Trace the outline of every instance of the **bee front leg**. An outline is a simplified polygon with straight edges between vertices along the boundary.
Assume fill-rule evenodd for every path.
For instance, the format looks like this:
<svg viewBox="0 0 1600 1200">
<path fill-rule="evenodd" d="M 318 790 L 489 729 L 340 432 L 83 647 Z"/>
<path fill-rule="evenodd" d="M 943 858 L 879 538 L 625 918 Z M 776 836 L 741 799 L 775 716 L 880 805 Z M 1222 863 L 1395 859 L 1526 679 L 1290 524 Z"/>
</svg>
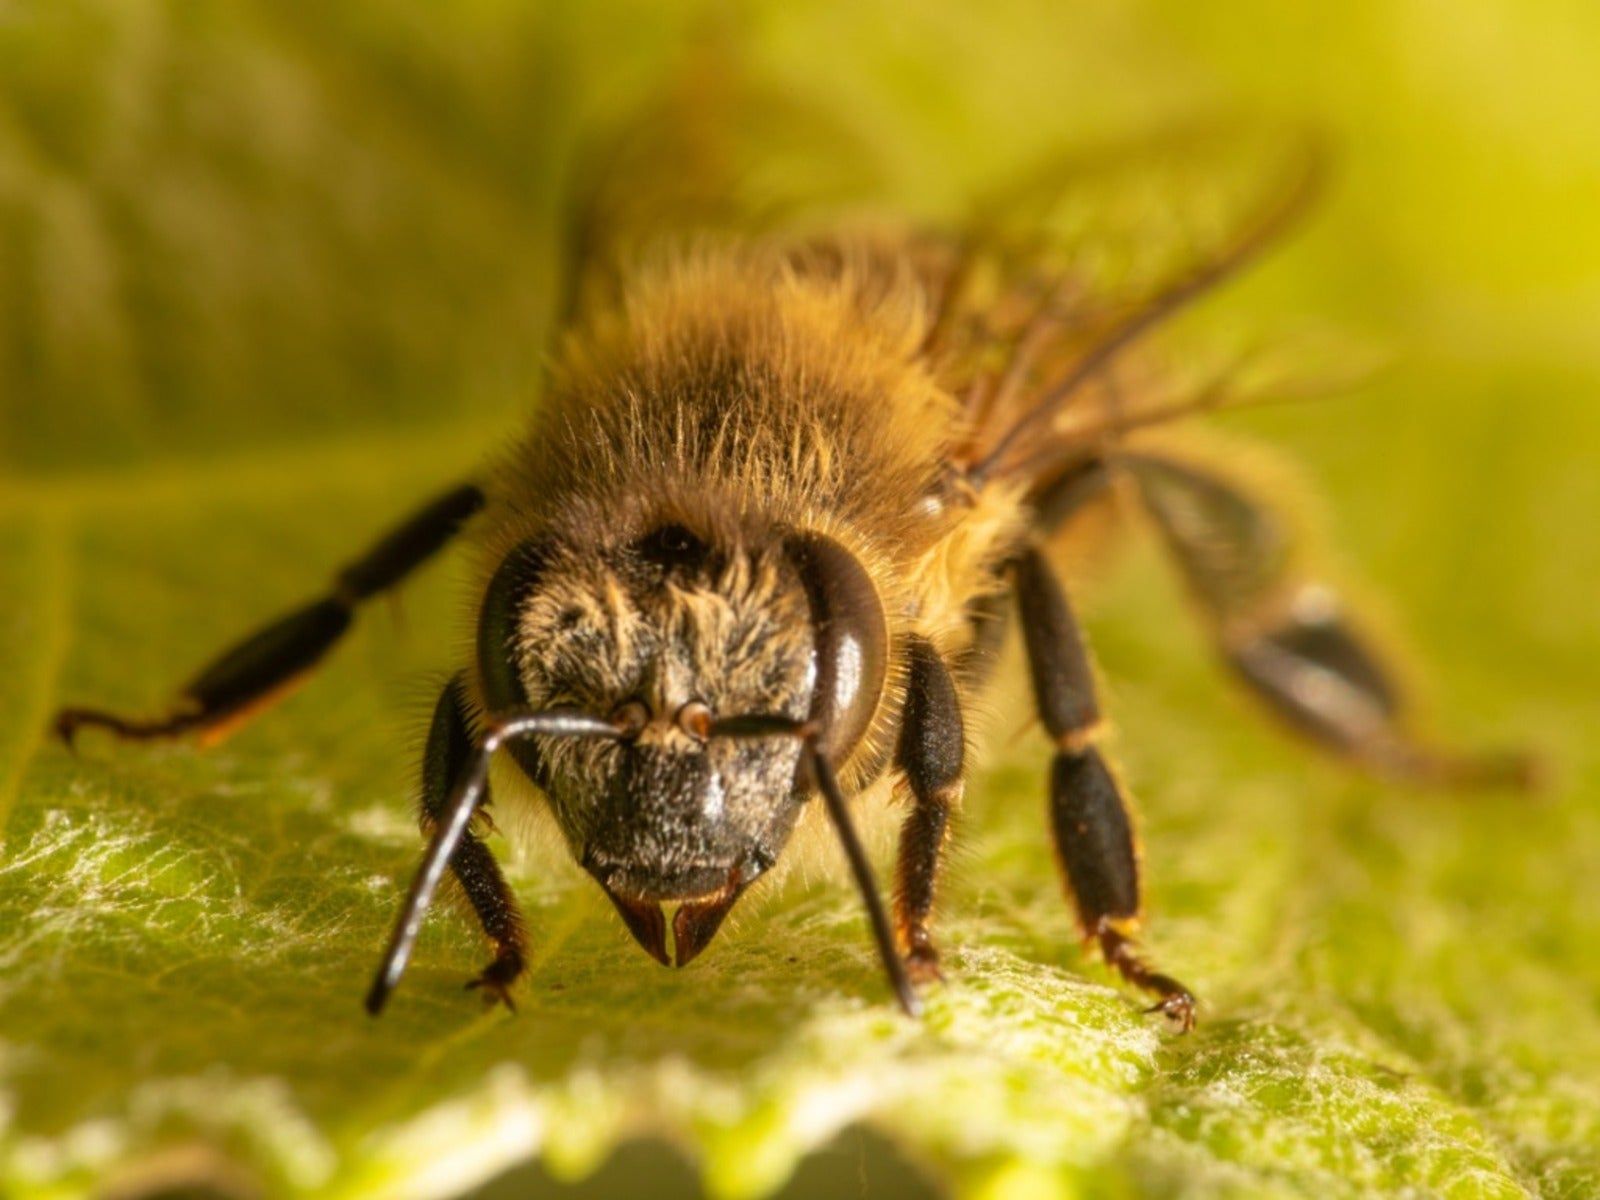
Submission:
<svg viewBox="0 0 1600 1200">
<path fill-rule="evenodd" d="M 938 955 L 928 928 L 934 904 L 937 876 L 952 813 L 962 796 L 965 744 L 963 720 L 958 692 L 950 671 L 932 644 L 919 636 L 910 641 L 908 683 L 896 760 L 912 792 L 913 807 L 903 824 L 897 859 L 894 898 L 896 934 L 910 974 L 916 983 L 941 979 Z"/>
<path fill-rule="evenodd" d="M 527 936 L 520 909 L 490 849 L 469 829 L 451 858 L 450 868 L 494 949 L 495 957 L 467 987 L 481 989 L 490 1003 L 499 1002 L 514 1010 L 510 988 L 524 971 L 527 958 Z M 464 679 L 459 675 L 444 688 L 435 711 L 424 757 L 422 775 L 421 822 L 426 835 L 442 817 L 456 781 L 470 764 L 478 749 L 470 730 L 467 691 Z"/>
<path fill-rule="evenodd" d="M 156 740 L 194 734 L 206 746 L 218 742 L 292 690 L 348 632 L 359 604 L 395 586 L 443 547 L 484 504 L 483 491 L 471 484 L 454 488 L 417 511 L 340 570 L 327 594 L 273 621 L 220 654 L 182 689 L 178 703 L 168 714 L 147 720 L 94 708 L 74 707 L 61 710 L 53 720 L 57 734 L 70 744 L 82 728 L 100 728 L 126 740 Z"/>
<path fill-rule="evenodd" d="M 1013 570 L 1022 626 L 1038 711 L 1057 749 L 1051 772 L 1050 809 L 1053 836 L 1084 936 L 1098 943 L 1106 962 L 1131 983 L 1157 995 L 1156 1006 L 1181 1032 L 1193 1028 L 1196 1000 L 1185 984 L 1152 969 L 1136 951 L 1133 935 L 1141 916 L 1139 857 L 1127 803 L 1120 784 L 1096 744 L 1103 722 L 1086 646 L 1062 585 L 1039 552 L 1030 548 L 1019 557 Z"/>
</svg>

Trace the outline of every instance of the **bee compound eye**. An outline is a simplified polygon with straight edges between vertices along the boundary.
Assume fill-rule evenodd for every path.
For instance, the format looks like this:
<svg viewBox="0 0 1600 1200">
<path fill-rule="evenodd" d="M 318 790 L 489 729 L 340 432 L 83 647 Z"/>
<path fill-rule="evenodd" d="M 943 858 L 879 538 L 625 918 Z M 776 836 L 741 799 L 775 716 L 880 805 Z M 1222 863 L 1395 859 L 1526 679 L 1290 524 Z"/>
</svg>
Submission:
<svg viewBox="0 0 1600 1200">
<path fill-rule="evenodd" d="M 643 702 L 637 699 L 631 699 L 619 705 L 612 713 L 609 720 L 625 737 L 637 737 L 651 721 L 651 712 Z"/>
<path fill-rule="evenodd" d="M 526 705 L 528 701 L 518 663 L 518 629 L 525 602 L 541 586 L 552 551 L 549 543 L 536 539 L 521 543 L 509 552 L 492 578 L 481 605 L 478 624 L 476 652 L 486 697 L 493 711 L 502 711 Z"/>
<path fill-rule="evenodd" d="M 888 655 L 887 621 L 878 591 L 861 562 L 835 540 L 812 532 L 792 536 L 787 543 L 788 553 L 807 592 L 814 632 L 816 674 L 810 719 L 821 729 L 821 749 L 831 763 L 840 764 L 865 734 L 876 711 L 885 684 Z"/>
<path fill-rule="evenodd" d="M 713 712 L 707 704 L 698 700 L 691 700 L 679 709 L 676 720 L 680 728 L 698 741 L 707 741 L 715 718 Z"/>
</svg>

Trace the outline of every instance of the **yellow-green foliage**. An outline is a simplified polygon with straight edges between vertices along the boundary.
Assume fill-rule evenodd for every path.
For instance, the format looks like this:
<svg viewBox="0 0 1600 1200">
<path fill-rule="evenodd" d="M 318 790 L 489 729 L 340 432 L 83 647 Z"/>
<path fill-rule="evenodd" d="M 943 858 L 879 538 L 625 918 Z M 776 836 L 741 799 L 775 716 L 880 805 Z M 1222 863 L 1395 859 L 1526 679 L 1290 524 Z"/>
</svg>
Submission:
<svg viewBox="0 0 1600 1200">
<path fill-rule="evenodd" d="M 317 683 L 216 753 L 87 743 L 76 760 L 42 737 L 48 711 L 67 698 L 149 707 L 216 646 L 309 591 L 361 538 L 494 445 L 533 394 L 551 289 L 552 184 L 577 122 L 615 112 L 660 69 L 686 20 L 640 0 L 571 5 L 44 0 L 7 6 L 0 28 L 0 1192 L 74 1196 L 175 1146 L 212 1148 L 167 1170 L 228 1163 L 275 1194 L 447 1195 L 530 1155 L 576 1177 L 629 1134 L 662 1134 L 685 1148 L 717 1195 L 762 1195 L 843 1125 L 870 1123 L 964 1194 L 1585 1196 L 1600 1193 L 1600 615 L 1600 338 L 1599 15 L 1580 2 L 1114 3 L 755 4 L 741 21 L 756 74 L 816 97 L 868 145 L 889 199 L 936 212 L 1041 150 L 1223 102 L 1320 120 L 1341 149 L 1329 203 L 1309 233 L 1198 320 L 1226 339 L 1308 315 L 1380 338 L 1399 365 L 1343 402 L 1229 419 L 1293 450 L 1327 490 L 1348 567 L 1384 594 L 1433 675 L 1438 727 L 1462 743 L 1536 741 L 1559 767 L 1559 786 L 1540 798 L 1409 795 L 1312 762 L 1259 725 L 1211 667 L 1154 555 L 1136 554 L 1097 597 L 1091 619 L 1127 773 L 1142 802 L 1155 951 L 1209 1002 L 1194 1036 L 1169 1041 L 1077 951 L 1045 842 L 1040 745 L 1011 739 L 1021 698 L 992 722 L 999 765 L 975 778 L 942 927 L 953 979 L 914 1026 L 888 1005 L 853 896 L 837 876 L 814 872 L 759 895 L 692 969 L 663 972 L 631 946 L 597 892 L 558 854 L 537 854 L 517 871 L 537 946 L 520 1016 L 486 1015 L 460 989 L 482 952 L 462 918 L 436 917 L 390 1013 L 373 1024 L 358 1002 L 417 845 L 409 810 L 418 729 L 459 630 L 448 565 L 406 589 L 399 620 L 378 607 Z"/>
</svg>

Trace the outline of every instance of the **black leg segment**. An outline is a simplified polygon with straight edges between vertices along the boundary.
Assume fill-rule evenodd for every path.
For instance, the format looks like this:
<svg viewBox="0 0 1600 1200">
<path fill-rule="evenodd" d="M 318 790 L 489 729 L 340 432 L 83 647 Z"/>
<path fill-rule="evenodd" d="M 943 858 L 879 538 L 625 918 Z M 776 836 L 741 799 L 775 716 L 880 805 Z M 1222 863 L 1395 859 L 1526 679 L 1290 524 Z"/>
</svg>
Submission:
<svg viewBox="0 0 1600 1200">
<path fill-rule="evenodd" d="M 1173 558 L 1204 623 L 1236 675 L 1273 716 L 1320 747 L 1375 773 L 1449 786 L 1526 785 L 1533 781 L 1533 765 L 1526 755 L 1510 752 L 1458 754 L 1429 744 L 1413 730 L 1408 701 L 1393 668 L 1362 633 L 1337 592 L 1304 574 L 1294 528 L 1268 500 L 1218 467 L 1140 451 L 1119 460 Z"/>
<path fill-rule="evenodd" d="M 1117 783 L 1099 751 L 1092 746 L 1076 754 L 1057 754 L 1052 765 L 1050 795 L 1052 832 L 1085 929 L 1094 929 L 1102 919 L 1129 920 L 1138 918 L 1140 907 L 1137 853 L 1132 826 Z"/>
<path fill-rule="evenodd" d="M 337 577 L 337 592 L 353 603 L 367 599 L 396 585 L 444 547 L 483 506 L 484 494 L 476 484 L 465 484 L 454 488 L 436 498 L 383 537 L 364 555 L 341 570 Z"/>
<path fill-rule="evenodd" d="M 437 552 L 484 503 L 483 493 L 476 485 L 463 485 L 439 497 L 381 539 L 371 550 L 338 572 L 329 594 L 281 617 L 222 653 L 181 689 L 179 702 L 167 716 L 141 720 L 91 708 L 65 708 L 55 718 L 56 733 L 70 743 L 82 727 L 101 728 L 126 739 L 147 740 L 197 733 L 205 744 L 219 741 L 283 695 L 319 663 L 349 629 L 359 603 L 391 587 Z"/>
<path fill-rule="evenodd" d="M 493 947 L 495 958 L 468 987 L 482 987 L 487 997 L 513 1007 L 509 989 L 525 968 L 527 943 L 525 927 L 518 905 L 489 848 L 472 829 L 466 830 L 449 861 L 450 868 Z M 464 681 L 459 675 L 445 687 L 436 706 L 424 758 L 420 817 L 424 833 L 431 836 L 437 824 L 443 820 L 456 783 L 470 767 L 479 750 L 470 733 L 467 692 Z M 487 787 L 479 809 L 490 804 Z"/>
<path fill-rule="evenodd" d="M 898 851 L 894 895 L 894 911 L 897 940 L 913 979 L 920 982 L 939 977 L 938 956 L 929 929 L 941 859 L 952 815 L 962 796 L 965 752 L 965 737 L 960 701 L 954 678 L 936 649 L 928 640 L 916 636 L 909 641 L 909 674 L 896 762 L 908 783 L 913 805 L 903 824 Z"/>
<path fill-rule="evenodd" d="M 1031 493 L 1029 500 L 1034 526 L 1043 536 L 1055 532 L 1092 504 L 1105 499 L 1110 493 L 1110 474 L 1104 459 L 1093 457 L 1077 461 L 1051 476 Z"/>
<path fill-rule="evenodd" d="M 423 825 L 430 835 L 421 863 L 413 878 L 364 1003 L 370 1015 L 378 1015 L 402 977 L 444 873 L 453 869 L 496 946 L 496 958 L 471 987 L 485 987 L 490 998 L 510 1004 L 508 987 L 522 970 L 525 957 L 520 919 L 513 900 L 491 856 L 466 848 L 475 844 L 483 850 L 471 828 L 487 798 L 491 759 L 501 748 L 532 736 L 617 738 L 623 734 L 617 725 L 571 709 L 503 713 L 487 716 L 483 733 L 477 740 L 467 736 L 465 693 L 458 678 L 441 697 L 425 762 L 426 789 L 423 799 Z M 437 782 L 447 778 L 457 756 L 463 759 L 459 771 L 441 799 Z"/>
<path fill-rule="evenodd" d="M 1083 935 L 1099 945 L 1106 962 L 1132 983 L 1156 994 L 1158 1010 L 1182 1031 L 1193 1027 L 1195 1002 L 1191 991 L 1176 980 L 1151 970 L 1134 949 L 1131 935 L 1141 916 L 1138 848 L 1123 790 L 1096 745 L 1102 722 L 1091 663 L 1079 628 L 1064 590 L 1042 554 L 1030 547 L 1015 560 L 1014 577 L 1036 703 L 1046 729 L 1057 746 L 1050 782 L 1050 817 L 1055 843 Z"/>
<path fill-rule="evenodd" d="M 1038 714 L 1053 740 L 1076 747 L 1084 745 L 1095 735 L 1101 719 L 1096 687 L 1087 651 L 1067 596 L 1045 558 L 1032 548 L 1019 556 L 1014 568 L 1016 595 Z"/>
</svg>

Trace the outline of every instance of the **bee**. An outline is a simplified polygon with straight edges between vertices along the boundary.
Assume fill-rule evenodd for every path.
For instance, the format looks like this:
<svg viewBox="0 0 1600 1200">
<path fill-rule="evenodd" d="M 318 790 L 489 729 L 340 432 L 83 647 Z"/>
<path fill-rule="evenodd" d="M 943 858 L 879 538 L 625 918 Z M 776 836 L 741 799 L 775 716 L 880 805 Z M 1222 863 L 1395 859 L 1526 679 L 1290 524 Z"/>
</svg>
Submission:
<svg viewBox="0 0 1600 1200">
<path fill-rule="evenodd" d="M 734 905 L 779 862 L 806 808 L 821 803 L 845 853 L 893 994 L 908 1014 L 941 970 L 933 919 L 943 857 L 970 767 L 968 713 L 988 684 L 995 652 L 1011 620 L 1020 628 L 1036 713 L 1053 747 L 1045 790 L 1049 831 L 1083 937 L 1179 1030 L 1194 1023 L 1195 994 L 1140 950 L 1141 864 L 1127 792 L 1101 744 L 1105 726 L 1095 669 L 1062 572 L 1065 530 L 1108 503 L 1136 509 L 1169 552 L 1197 615 L 1237 682 L 1312 743 L 1373 771 L 1413 780 L 1471 782 L 1516 776 L 1512 759 L 1450 755 L 1416 737 L 1396 675 L 1334 591 L 1303 566 L 1288 523 L 1246 475 L 1141 435 L 1236 400 L 1207 387 L 1172 396 L 1139 356 L 1156 329 L 1271 246 L 1306 206 L 1317 176 L 1312 155 L 1205 241 L 1185 241 L 1180 259 L 1109 292 L 1083 263 L 1059 263 L 1040 230 L 1019 238 L 990 218 L 961 229 L 856 226 L 667 239 L 621 265 L 578 238 L 599 266 L 585 277 L 528 432 L 476 479 L 435 498 L 339 571 L 326 593 L 229 649 L 186 685 L 174 710 L 150 721 L 77 706 L 55 718 L 64 739 L 93 726 L 127 738 L 220 737 L 263 709 L 329 654 L 367 601 L 390 590 L 460 534 L 477 554 L 472 651 L 440 693 L 421 765 L 421 818 L 428 845 L 365 1003 L 377 1015 L 398 983 L 437 887 L 453 875 L 494 952 L 471 986 L 511 1008 L 530 942 L 515 896 L 484 839 L 491 759 L 503 749 L 546 804 L 573 858 L 603 889 L 638 945 L 662 964 L 684 966 L 703 952 Z M 887 907 L 853 823 L 852 798 L 888 780 L 906 803 Z M 1025 194 L 1074 190 L 1057 179 L 1032 181 Z"/>
</svg>

